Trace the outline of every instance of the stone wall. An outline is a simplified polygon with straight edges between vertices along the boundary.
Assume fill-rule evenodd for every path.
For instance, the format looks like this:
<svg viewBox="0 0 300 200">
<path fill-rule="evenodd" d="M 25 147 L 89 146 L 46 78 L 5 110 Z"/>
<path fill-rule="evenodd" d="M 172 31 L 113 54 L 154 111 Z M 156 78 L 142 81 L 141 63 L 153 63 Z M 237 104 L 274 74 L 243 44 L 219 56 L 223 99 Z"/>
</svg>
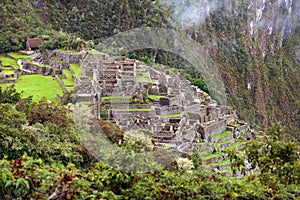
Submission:
<svg viewBox="0 0 300 200">
<path fill-rule="evenodd" d="M 64 91 L 68 91 L 65 84 L 64 83 L 60 78 L 59 76 L 55 75 L 55 77 L 61 86 L 63 87 Z"/>
<path fill-rule="evenodd" d="M 112 102 L 109 106 L 109 108 L 120 109 L 150 109 L 151 107 L 151 105 L 149 104 L 125 104 L 127 103 L 119 104 L 115 104 Z M 109 102 L 111 102 L 110 100 Z"/>
<path fill-rule="evenodd" d="M 195 120 L 197 121 L 198 119 L 200 122 L 200 114 L 198 113 L 190 112 L 186 112 L 186 115 L 188 119 Z"/>
<path fill-rule="evenodd" d="M 226 118 L 226 123 L 229 124 L 235 124 L 237 120 L 237 116 L 235 114 L 233 115 L 227 115 Z"/>
<path fill-rule="evenodd" d="M 29 63 L 24 60 L 22 62 L 23 67 L 21 68 L 24 69 L 25 73 L 40 74 L 48 76 L 49 75 L 53 75 L 60 74 L 63 72 L 60 70 L 48 67 L 40 66 L 30 63 Z"/>
<path fill-rule="evenodd" d="M 155 111 L 157 115 L 164 115 L 173 114 L 180 113 L 184 111 L 184 108 L 181 106 L 172 106 L 174 107 L 160 108 L 155 108 Z"/>
<path fill-rule="evenodd" d="M 193 104 L 195 105 L 190 105 L 186 108 L 186 112 L 196 112 L 200 111 L 201 107 L 201 105 L 199 104 Z"/>
<path fill-rule="evenodd" d="M 77 82 L 74 88 L 74 91 L 76 91 L 76 94 L 92 94 L 93 92 L 92 82 L 90 81 L 84 81 L 80 80 L 82 81 L 77 81 Z"/>
<path fill-rule="evenodd" d="M 56 96 L 57 100 L 61 103 L 62 102 L 62 98 L 57 92 Z"/>
<path fill-rule="evenodd" d="M 69 69 L 70 67 L 68 63 L 61 61 L 61 62 L 51 58 L 50 59 L 49 57 L 48 62 L 47 64 L 57 68 L 60 69 Z"/>
<path fill-rule="evenodd" d="M 181 104 L 181 100 L 182 100 L 178 94 L 177 96 L 171 97 L 170 98 L 170 103 L 171 107 L 173 105 L 180 105 Z"/>
<path fill-rule="evenodd" d="M 70 52 L 66 51 L 54 50 L 53 52 L 55 56 L 59 58 L 65 62 L 70 64 L 75 63 L 79 63 L 81 60 L 83 56 L 83 53 Z"/>
<path fill-rule="evenodd" d="M 196 131 L 195 126 L 194 126 L 190 127 L 191 128 L 185 130 L 182 132 L 182 136 L 185 141 L 193 142 L 194 139 L 196 135 Z"/>
<path fill-rule="evenodd" d="M 13 73 L 15 74 L 0 74 L 0 83 L 12 83 L 16 82 L 16 79 L 17 81 L 19 75 L 18 72 Z"/>
<path fill-rule="evenodd" d="M 209 141 L 212 136 L 213 138 L 213 136 L 218 134 L 226 130 L 226 125 L 227 127 L 226 120 L 219 120 L 221 121 L 211 123 L 207 125 L 204 126 L 204 130 L 205 138 L 206 139 Z"/>
<path fill-rule="evenodd" d="M 93 97 L 94 98 L 92 94 L 76 94 L 76 98 L 75 96 L 76 102 L 84 102 L 93 101 Z"/>
<path fill-rule="evenodd" d="M 143 110 L 138 111 L 128 110 L 112 110 L 112 112 L 111 112 L 113 116 L 123 116 L 124 114 L 127 115 L 125 114 L 130 114 L 131 118 L 134 117 L 138 117 L 136 116 L 143 117 L 148 117 L 155 116 L 155 114 L 154 110 L 148 110 L 150 111 L 146 110 L 145 111 Z M 112 117 L 111 115 L 110 117 Z"/>
</svg>

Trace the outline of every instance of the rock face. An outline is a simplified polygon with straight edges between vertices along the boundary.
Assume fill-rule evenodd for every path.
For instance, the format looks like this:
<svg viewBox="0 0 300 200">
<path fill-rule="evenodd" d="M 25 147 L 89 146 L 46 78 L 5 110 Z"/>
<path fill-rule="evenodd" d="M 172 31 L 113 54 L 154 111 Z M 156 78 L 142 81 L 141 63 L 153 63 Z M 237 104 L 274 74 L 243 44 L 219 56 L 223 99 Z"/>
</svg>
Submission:
<svg viewBox="0 0 300 200">
<path fill-rule="evenodd" d="M 300 0 L 252 0 L 238 1 L 224 0 L 219 2 L 217 9 L 207 8 L 211 10 L 204 22 L 194 22 L 193 26 L 185 26 L 187 34 L 197 41 L 204 45 L 208 49 L 216 64 L 219 68 L 223 79 L 228 89 L 231 104 L 237 109 L 239 115 L 251 123 L 255 123 L 264 127 L 268 127 L 272 121 L 276 120 L 288 126 L 292 132 L 292 127 L 300 127 L 299 121 L 300 117 L 298 110 L 300 103 L 298 100 L 300 96 L 300 89 L 294 86 L 299 84 L 300 80 L 299 71 L 299 40 L 300 33 L 299 24 L 300 19 L 299 15 L 300 5 Z"/>
</svg>

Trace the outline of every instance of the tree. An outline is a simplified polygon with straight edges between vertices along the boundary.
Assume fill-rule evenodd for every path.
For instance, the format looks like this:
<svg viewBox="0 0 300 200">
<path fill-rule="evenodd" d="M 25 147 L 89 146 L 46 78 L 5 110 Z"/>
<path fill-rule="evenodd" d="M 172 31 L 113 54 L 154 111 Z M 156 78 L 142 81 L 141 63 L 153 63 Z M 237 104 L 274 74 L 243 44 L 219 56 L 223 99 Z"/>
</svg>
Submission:
<svg viewBox="0 0 300 200">
<path fill-rule="evenodd" d="M 254 140 L 247 143 L 242 151 L 230 151 L 230 158 L 232 162 L 232 168 L 235 173 L 238 169 L 244 174 L 255 174 L 264 183 L 270 183 L 295 184 L 300 184 L 300 167 L 299 146 L 297 142 L 292 140 L 286 141 L 284 134 L 283 127 L 277 124 L 264 136 L 259 136 Z"/>
<path fill-rule="evenodd" d="M 21 100 L 21 97 L 22 93 L 17 92 L 14 85 L 11 85 L 9 86 L 4 90 L 3 91 L 1 86 L 0 89 L 0 103 L 10 103 L 14 104 Z"/>
<path fill-rule="evenodd" d="M 2 156 L 7 155 L 11 158 L 16 158 L 22 154 L 23 154 L 24 150 L 22 142 L 20 138 L 21 135 L 22 137 L 22 126 L 26 124 L 26 118 L 24 114 L 17 111 L 12 105 L 8 104 L 0 104 L 0 157 L 4 158 Z"/>
</svg>

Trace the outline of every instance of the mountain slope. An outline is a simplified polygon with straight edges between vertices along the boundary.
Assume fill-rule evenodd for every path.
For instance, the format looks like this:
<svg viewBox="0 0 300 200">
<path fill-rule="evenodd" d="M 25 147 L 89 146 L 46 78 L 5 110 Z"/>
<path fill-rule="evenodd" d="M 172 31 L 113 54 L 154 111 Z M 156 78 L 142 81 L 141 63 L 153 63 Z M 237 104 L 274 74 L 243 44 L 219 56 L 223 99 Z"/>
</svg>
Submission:
<svg viewBox="0 0 300 200">
<path fill-rule="evenodd" d="M 299 20 L 300 0 L 245 0 L 241 1 L 223 0 L 218 1 L 212 0 L 204 0 L 200 2 L 195 0 L 162 0 L 153 2 L 149 0 L 118 0 L 112 1 L 76 0 L 72 1 L 64 0 L 45 1 L 39 0 L 30 0 L 24 1 L 14 0 L 1 2 L 1 18 L 0 47 L 0 52 L 18 50 L 24 48 L 26 37 L 55 37 L 61 31 L 89 40 L 101 41 L 101 39 L 132 28 L 146 26 L 170 27 L 170 25 L 182 29 L 195 40 L 207 48 L 219 69 L 226 86 L 230 104 L 235 107 L 240 117 L 245 120 L 264 128 L 268 127 L 272 122 L 277 121 L 288 126 L 290 133 L 299 138 L 300 118 L 299 57 L 300 35 Z M 166 57 L 174 63 L 173 59 L 178 57 L 168 55 L 162 51 L 155 51 L 156 60 L 164 61 Z M 146 50 L 144 54 L 150 52 Z"/>
<path fill-rule="evenodd" d="M 299 53 L 300 38 L 298 13 L 300 1 L 296 0 L 284 1 L 259 1 L 247 0 L 242 2 L 230 1 L 223 1 L 218 5 L 218 9 L 211 12 L 204 22 L 197 21 L 189 24 L 185 24 L 188 33 L 197 41 L 206 46 L 218 66 L 228 90 L 231 104 L 237 109 L 240 116 L 251 123 L 255 123 L 263 127 L 268 127 L 271 122 L 278 121 L 290 128 L 290 132 L 295 136 L 298 136 L 295 132 L 299 127 L 299 107 L 300 103 L 299 99 L 300 95 L 299 84 L 300 80 L 299 71 Z"/>
</svg>

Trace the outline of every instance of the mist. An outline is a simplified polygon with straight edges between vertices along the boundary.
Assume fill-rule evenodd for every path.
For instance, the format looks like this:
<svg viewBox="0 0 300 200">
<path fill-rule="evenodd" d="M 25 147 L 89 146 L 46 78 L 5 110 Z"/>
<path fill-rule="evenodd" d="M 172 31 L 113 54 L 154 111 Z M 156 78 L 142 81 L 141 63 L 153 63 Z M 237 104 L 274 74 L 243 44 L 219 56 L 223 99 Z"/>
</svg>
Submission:
<svg viewBox="0 0 300 200">
<path fill-rule="evenodd" d="M 212 12 L 218 9 L 219 8 L 218 4 L 216 0 L 210 0 L 212 1 L 206 0 L 162 0 L 158 3 L 163 6 L 168 6 L 166 7 L 171 8 L 172 14 L 173 19 L 180 25 L 190 24 L 201 25 L 205 22 L 205 20 L 210 14 Z"/>
<path fill-rule="evenodd" d="M 236 8 L 241 8 L 244 3 L 248 4 L 247 12 L 252 17 L 247 20 L 250 35 L 256 34 L 258 29 L 262 29 L 270 35 L 280 32 L 284 37 L 288 36 L 293 28 L 299 25 L 300 0 L 279 0 L 275 1 L 267 0 L 250 0 L 245 2 L 229 0 L 161 0 L 156 2 L 161 6 L 165 6 L 169 8 L 175 22 L 180 26 L 185 26 L 192 25 L 201 27 L 204 23 L 207 17 L 216 10 L 222 10 L 225 16 L 231 15 L 231 17 L 238 17 L 238 13 L 242 11 Z M 222 8 L 222 4 L 226 5 Z M 273 20 L 274 16 L 277 20 Z"/>
</svg>

